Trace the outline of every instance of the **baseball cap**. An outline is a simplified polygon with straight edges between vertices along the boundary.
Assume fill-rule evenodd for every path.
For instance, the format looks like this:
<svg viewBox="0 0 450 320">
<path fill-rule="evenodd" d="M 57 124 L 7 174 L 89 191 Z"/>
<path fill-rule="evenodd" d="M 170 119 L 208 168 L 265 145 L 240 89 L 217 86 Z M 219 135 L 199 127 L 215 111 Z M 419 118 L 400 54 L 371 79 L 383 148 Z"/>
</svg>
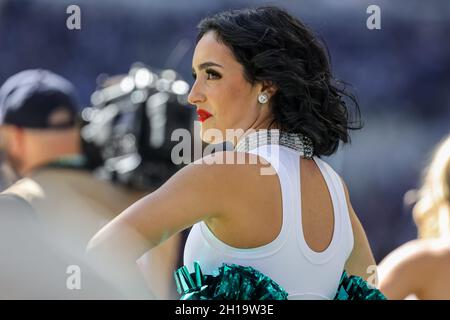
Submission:
<svg viewBox="0 0 450 320">
<path fill-rule="evenodd" d="M 50 71 L 41 69 L 23 70 L 7 79 L 0 89 L 0 125 L 7 124 L 15 125 L 20 127 L 42 129 L 49 128 L 65 128 L 72 127 L 76 122 L 79 113 L 81 109 L 77 101 L 77 95 L 75 87 L 66 79 Z"/>
</svg>

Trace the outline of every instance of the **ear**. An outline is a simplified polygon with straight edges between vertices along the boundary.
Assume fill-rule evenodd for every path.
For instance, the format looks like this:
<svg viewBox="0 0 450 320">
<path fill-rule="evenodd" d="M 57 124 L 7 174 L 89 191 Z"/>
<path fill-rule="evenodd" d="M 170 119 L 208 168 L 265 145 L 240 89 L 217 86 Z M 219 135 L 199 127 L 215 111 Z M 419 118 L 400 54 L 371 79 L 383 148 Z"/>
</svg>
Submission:
<svg viewBox="0 0 450 320">
<path fill-rule="evenodd" d="M 14 126 L 10 126 L 8 129 L 8 146 L 9 152 L 10 152 L 15 155 L 20 155 L 24 154 L 25 140 L 25 133 L 23 128 Z"/>
<path fill-rule="evenodd" d="M 262 86 L 261 92 L 265 92 L 269 94 L 270 98 L 271 97 L 276 93 L 277 89 L 276 85 L 272 84 L 274 83 L 270 81 L 263 81 Z"/>
</svg>

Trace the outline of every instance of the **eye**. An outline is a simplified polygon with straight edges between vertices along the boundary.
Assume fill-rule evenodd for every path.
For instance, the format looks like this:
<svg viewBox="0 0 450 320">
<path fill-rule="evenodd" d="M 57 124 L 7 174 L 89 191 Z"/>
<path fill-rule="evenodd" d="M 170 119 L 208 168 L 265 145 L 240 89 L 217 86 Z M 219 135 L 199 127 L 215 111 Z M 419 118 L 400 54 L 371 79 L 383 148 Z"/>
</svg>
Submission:
<svg viewBox="0 0 450 320">
<path fill-rule="evenodd" d="M 221 77 L 221 75 L 219 73 L 212 69 L 206 69 L 206 71 L 205 71 L 207 75 L 207 80 L 213 80 L 220 79 Z"/>
<path fill-rule="evenodd" d="M 195 81 L 197 77 L 197 76 L 193 71 L 192 76 Z"/>
</svg>

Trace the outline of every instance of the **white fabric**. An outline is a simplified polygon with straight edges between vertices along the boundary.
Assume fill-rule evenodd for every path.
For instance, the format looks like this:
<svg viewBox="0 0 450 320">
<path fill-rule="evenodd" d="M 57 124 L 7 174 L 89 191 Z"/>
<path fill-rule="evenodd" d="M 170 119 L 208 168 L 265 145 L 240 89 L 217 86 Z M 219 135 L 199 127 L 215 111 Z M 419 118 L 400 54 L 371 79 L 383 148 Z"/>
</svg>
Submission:
<svg viewBox="0 0 450 320">
<path fill-rule="evenodd" d="M 193 262 L 198 260 L 205 274 L 214 274 L 223 263 L 235 264 L 253 267 L 271 278 L 288 292 L 288 299 L 333 299 L 335 295 L 345 263 L 353 248 L 353 234 L 344 189 L 340 177 L 327 163 L 315 156 L 313 158 L 320 170 L 325 180 L 332 199 L 334 211 L 334 229 L 332 241 L 328 247 L 322 252 L 314 252 L 307 244 L 303 235 L 301 213 L 300 188 L 300 178 L 299 153 L 286 147 L 277 145 L 264 145 L 248 152 L 257 154 L 265 159 L 275 168 L 281 185 L 283 212 L 283 223 L 280 233 L 275 240 L 267 244 L 256 248 L 246 249 L 234 248 L 221 241 L 212 233 L 204 222 L 197 223 L 192 227 L 185 246 L 184 255 L 184 263 L 193 273 Z"/>
</svg>

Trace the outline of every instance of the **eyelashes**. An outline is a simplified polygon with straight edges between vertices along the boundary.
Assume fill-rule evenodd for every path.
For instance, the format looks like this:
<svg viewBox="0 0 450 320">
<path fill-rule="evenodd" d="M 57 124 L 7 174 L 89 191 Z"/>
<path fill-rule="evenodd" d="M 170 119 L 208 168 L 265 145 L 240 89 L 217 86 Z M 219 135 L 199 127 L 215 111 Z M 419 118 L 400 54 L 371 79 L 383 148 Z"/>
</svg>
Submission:
<svg viewBox="0 0 450 320">
<path fill-rule="evenodd" d="M 205 72 L 206 72 L 208 76 L 207 78 L 208 80 L 219 79 L 221 78 L 221 75 L 217 72 L 211 69 L 206 69 Z M 215 78 L 213 78 L 209 77 L 211 76 Z"/>
<path fill-rule="evenodd" d="M 221 75 L 219 73 L 212 69 L 206 69 L 205 72 L 207 75 L 207 80 L 216 80 L 221 78 Z M 192 76 L 195 81 L 197 77 L 197 76 L 193 71 Z"/>
</svg>

